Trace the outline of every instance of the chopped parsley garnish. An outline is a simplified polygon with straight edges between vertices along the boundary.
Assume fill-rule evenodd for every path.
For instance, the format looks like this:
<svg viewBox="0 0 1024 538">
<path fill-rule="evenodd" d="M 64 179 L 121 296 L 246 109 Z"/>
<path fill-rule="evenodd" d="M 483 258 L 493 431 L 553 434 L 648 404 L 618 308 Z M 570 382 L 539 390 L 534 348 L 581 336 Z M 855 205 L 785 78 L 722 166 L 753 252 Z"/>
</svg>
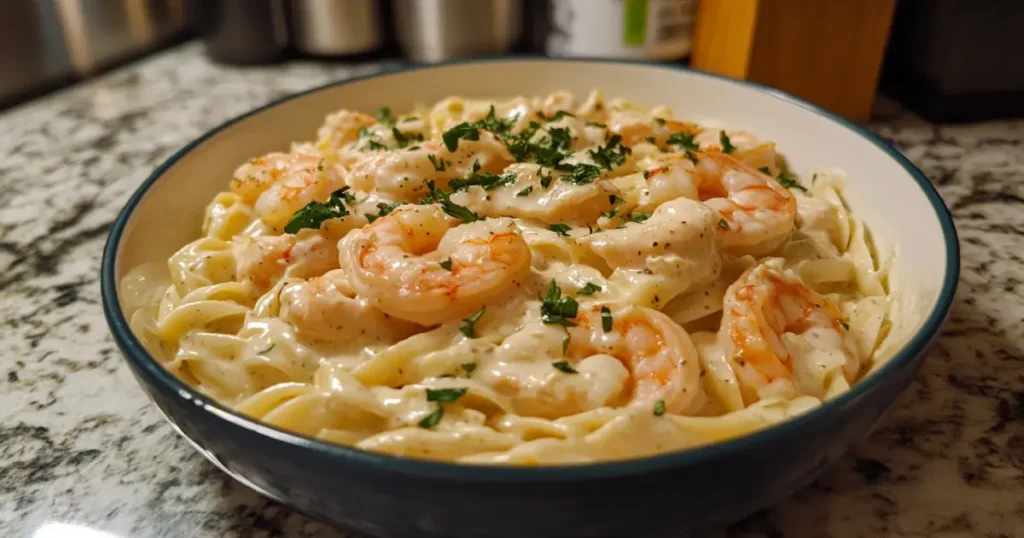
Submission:
<svg viewBox="0 0 1024 538">
<path fill-rule="evenodd" d="M 695 141 L 695 135 L 688 133 L 681 133 L 673 133 L 667 140 L 667 144 L 672 145 L 679 146 L 683 149 L 689 151 L 699 151 L 699 145 Z"/>
<path fill-rule="evenodd" d="M 840 324 L 843 328 L 844 330 L 849 331 L 850 329 L 850 327 L 848 323 L 846 322 L 840 322 Z"/>
<path fill-rule="evenodd" d="M 766 167 L 761 167 L 757 170 L 766 175 L 771 176 L 771 172 L 769 168 L 765 166 Z"/>
<path fill-rule="evenodd" d="M 297 211 L 285 226 L 283 230 L 287 233 L 293 234 L 304 228 L 319 229 L 323 221 L 348 216 L 349 212 L 344 203 L 353 200 L 352 195 L 346 192 L 350 188 L 344 187 L 331 194 L 324 203 L 313 201 Z"/>
<path fill-rule="evenodd" d="M 257 353 L 262 355 L 263 354 L 267 353 L 274 349 L 276 345 L 276 343 L 271 343 L 268 347 L 262 350 L 257 352 Z"/>
<path fill-rule="evenodd" d="M 647 136 L 649 137 L 645 137 L 645 141 L 651 144 L 656 144 L 656 138 L 653 136 Z"/>
<path fill-rule="evenodd" d="M 559 235 L 564 236 L 569 236 L 568 232 L 572 230 L 571 226 L 561 223 L 555 223 L 548 226 L 550 230 L 555 232 Z"/>
<path fill-rule="evenodd" d="M 562 345 L 562 351 L 563 355 L 567 354 L 568 347 L 570 342 L 570 338 L 567 334 L 566 336 L 563 340 Z"/>
<path fill-rule="evenodd" d="M 488 191 L 493 190 L 501 186 L 514 183 L 517 179 L 516 173 L 507 173 L 500 175 L 485 173 L 479 173 L 474 171 L 468 178 L 452 180 L 449 185 L 453 192 L 475 186 L 479 186 Z"/>
<path fill-rule="evenodd" d="M 666 124 L 666 120 L 663 118 L 657 117 L 653 119 L 657 124 L 661 125 L 665 125 Z"/>
<path fill-rule="evenodd" d="M 556 369 L 568 374 L 577 374 L 578 372 L 575 368 L 566 361 L 558 361 L 551 364 Z"/>
<path fill-rule="evenodd" d="M 499 136 L 503 137 L 507 136 L 516 118 L 506 119 L 497 119 L 495 108 L 492 104 L 485 119 L 476 122 L 472 125 L 491 132 Z"/>
<path fill-rule="evenodd" d="M 779 184 L 784 187 L 790 189 L 794 189 L 802 191 L 807 193 L 807 189 L 801 185 L 798 181 L 788 176 L 784 172 L 780 172 L 778 177 L 776 178 Z"/>
<path fill-rule="evenodd" d="M 537 113 L 538 117 L 548 122 L 553 122 L 557 121 L 566 116 L 575 118 L 575 115 L 567 111 L 563 110 L 558 110 L 553 116 L 547 117 L 541 112 Z"/>
<path fill-rule="evenodd" d="M 551 185 L 553 178 L 550 172 L 545 176 L 542 171 L 539 174 L 541 186 L 546 189 Z"/>
<path fill-rule="evenodd" d="M 481 168 L 481 164 L 480 166 L 479 160 L 474 160 L 472 167 L 472 173 L 477 173 Z"/>
<path fill-rule="evenodd" d="M 475 371 L 477 367 L 477 363 L 473 362 L 465 363 L 461 364 L 461 367 L 468 377 Z"/>
<path fill-rule="evenodd" d="M 452 153 L 457 150 L 459 138 L 471 141 L 479 140 L 479 128 L 464 122 L 455 126 L 442 134 L 442 139 L 447 149 Z"/>
<path fill-rule="evenodd" d="M 380 107 L 376 112 L 376 118 L 379 122 L 384 124 L 388 126 L 393 126 L 396 121 L 389 107 Z"/>
<path fill-rule="evenodd" d="M 720 219 L 717 224 L 717 225 L 720 229 L 729 230 L 730 228 L 729 224 L 728 223 L 725 219 Z"/>
<path fill-rule="evenodd" d="M 367 142 L 367 147 L 371 150 L 377 151 L 378 150 L 388 150 L 387 146 L 381 143 L 377 140 L 372 140 L 372 139 Z"/>
<path fill-rule="evenodd" d="M 429 154 L 427 157 L 433 166 L 435 171 L 442 172 L 446 170 L 447 162 L 443 159 L 439 159 L 433 154 Z"/>
<path fill-rule="evenodd" d="M 575 326 L 576 324 L 570 319 L 576 317 L 578 310 L 578 303 L 571 297 L 563 297 L 561 290 L 553 279 L 546 294 L 542 299 L 542 303 L 541 307 L 542 319 L 544 323 L 561 325 L 567 327 Z"/>
<path fill-rule="evenodd" d="M 527 188 L 523 189 L 516 194 L 517 197 L 523 197 L 527 196 L 532 192 L 533 188 L 533 186 L 528 186 Z"/>
<path fill-rule="evenodd" d="M 450 271 L 452 270 L 452 260 L 450 257 L 445 260 L 441 262 L 439 262 L 439 265 L 444 269 Z"/>
<path fill-rule="evenodd" d="M 404 204 L 401 200 L 387 204 L 382 202 L 377 204 L 378 211 L 378 215 L 364 214 L 370 223 L 374 222 L 378 218 L 388 215 L 398 207 Z"/>
<path fill-rule="evenodd" d="M 587 121 L 586 124 L 588 126 L 597 127 L 605 129 L 607 129 L 607 125 L 603 123 Z"/>
<path fill-rule="evenodd" d="M 561 179 L 566 180 L 579 185 L 591 183 L 600 176 L 601 170 L 598 166 L 587 164 L 579 164 L 574 166 L 571 172 L 561 176 Z"/>
<path fill-rule="evenodd" d="M 403 123 L 413 122 L 418 120 L 418 118 L 414 116 L 410 116 L 401 120 L 402 124 Z"/>
<path fill-rule="evenodd" d="M 649 179 L 650 177 L 650 171 L 646 170 L 644 170 L 642 174 L 643 178 L 645 179 Z"/>
<path fill-rule="evenodd" d="M 729 137 L 724 130 L 720 131 L 719 140 L 722 146 L 723 153 L 729 154 L 733 152 L 738 148 L 732 145 Z"/>
<path fill-rule="evenodd" d="M 396 126 L 392 128 L 392 133 L 395 139 L 398 148 L 404 148 L 408 146 L 413 142 L 420 142 L 424 140 L 424 136 L 420 133 L 404 133 L 398 130 Z"/>
<path fill-rule="evenodd" d="M 445 389 L 426 389 L 426 398 L 428 402 L 444 402 L 448 403 L 456 401 L 467 393 L 468 388 L 447 388 Z"/>
<path fill-rule="evenodd" d="M 637 223 L 641 223 L 649 219 L 653 215 L 650 213 L 630 213 L 627 219 L 631 222 Z"/>
<path fill-rule="evenodd" d="M 465 324 L 459 330 L 466 336 L 470 338 L 476 338 L 475 325 L 483 315 L 485 313 L 486 307 L 481 307 L 481 308 L 463 320 Z"/>
<path fill-rule="evenodd" d="M 435 189 L 433 181 L 427 181 L 431 193 L 421 202 L 428 203 L 436 202 L 441 205 L 442 209 L 446 214 L 459 219 L 467 223 L 482 220 L 479 216 L 468 208 L 451 201 L 449 193 L 443 190 Z"/>
<path fill-rule="evenodd" d="M 660 399 L 655 402 L 654 406 L 653 411 L 654 416 L 662 416 L 666 412 L 665 401 Z"/>
<path fill-rule="evenodd" d="M 434 411 L 421 420 L 419 421 L 418 425 L 423 428 L 429 429 L 437 425 L 441 420 L 444 414 L 444 410 L 442 406 L 438 406 Z"/>
<path fill-rule="evenodd" d="M 609 203 L 614 206 L 619 204 L 623 202 L 624 200 L 613 194 L 608 195 Z"/>
<path fill-rule="evenodd" d="M 612 170 L 614 166 L 621 165 L 632 151 L 629 147 L 620 145 L 622 137 L 619 135 L 613 135 L 604 146 L 599 147 L 595 150 L 589 150 L 588 153 L 595 163 L 608 170 Z"/>
<path fill-rule="evenodd" d="M 684 156 L 694 164 L 698 164 L 698 160 L 696 156 L 696 153 L 691 151 L 686 151 Z"/>
<path fill-rule="evenodd" d="M 589 296 L 601 291 L 603 291 L 601 287 L 595 284 L 591 283 L 587 283 L 584 287 L 577 291 L 577 295 Z"/>
<path fill-rule="evenodd" d="M 613 325 L 613 321 L 612 316 L 610 310 L 607 306 L 602 306 L 600 312 L 602 323 L 602 327 L 605 333 L 612 331 Z"/>
</svg>

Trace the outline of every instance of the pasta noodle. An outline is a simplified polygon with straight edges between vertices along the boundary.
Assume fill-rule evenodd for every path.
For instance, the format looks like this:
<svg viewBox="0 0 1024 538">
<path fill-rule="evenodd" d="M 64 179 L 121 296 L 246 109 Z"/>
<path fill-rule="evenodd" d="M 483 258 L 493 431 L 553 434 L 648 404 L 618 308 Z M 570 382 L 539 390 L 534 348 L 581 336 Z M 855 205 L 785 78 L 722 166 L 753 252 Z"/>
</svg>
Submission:
<svg viewBox="0 0 1024 538">
<path fill-rule="evenodd" d="M 800 181 L 784 167 L 774 145 L 744 131 L 714 128 L 674 119 L 668 107 L 649 108 L 594 92 L 581 101 L 567 92 L 497 101 L 451 97 L 401 116 L 382 108 L 375 117 L 345 109 L 328 115 L 315 140 L 245 162 L 207 208 L 201 237 L 177 250 L 164 267 L 145 264 L 128 273 L 120 285 L 133 330 L 150 353 L 184 382 L 254 419 L 322 440 L 395 455 L 482 464 L 545 465 L 633 458 L 728 440 L 776 424 L 840 395 L 891 354 L 892 313 L 910 309 L 889 291 L 890 256 L 880 263 L 868 229 L 850 212 L 841 195 L 848 179 L 839 170 L 823 169 Z"/>
</svg>

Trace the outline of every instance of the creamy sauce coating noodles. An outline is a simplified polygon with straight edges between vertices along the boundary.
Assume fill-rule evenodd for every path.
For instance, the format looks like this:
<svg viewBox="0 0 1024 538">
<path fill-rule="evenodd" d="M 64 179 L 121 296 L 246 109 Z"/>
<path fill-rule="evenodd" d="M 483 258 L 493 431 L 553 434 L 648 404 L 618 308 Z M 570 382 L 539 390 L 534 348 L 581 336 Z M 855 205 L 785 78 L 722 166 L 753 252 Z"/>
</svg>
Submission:
<svg viewBox="0 0 1024 538">
<path fill-rule="evenodd" d="M 345 109 L 328 115 L 315 140 L 244 162 L 208 206 L 201 237 L 179 249 L 164 267 L 142 266 L 126 275 L 120 287 L 135 332 L 153 355 L 185 383 L 254 419 L 319 439 L 397 455 L 472 463 L 542 465 L 632 458 L 722 441 L 775 424 L 841 394 L 871 369 L 891 325 L 887 269 L 877 262 L 868 232 L 842 202 L 843 175 L 831 170 L 798 178 L 787 169 L 774 144 L 745 131 L 711 129 L 675 118 L 667 107 L 647 108 L 594 91 L 582 100 L 566 92 L 497 102 L 452 97 L 398 116 L 382 108 L 375 117 Z"/>
</svg>

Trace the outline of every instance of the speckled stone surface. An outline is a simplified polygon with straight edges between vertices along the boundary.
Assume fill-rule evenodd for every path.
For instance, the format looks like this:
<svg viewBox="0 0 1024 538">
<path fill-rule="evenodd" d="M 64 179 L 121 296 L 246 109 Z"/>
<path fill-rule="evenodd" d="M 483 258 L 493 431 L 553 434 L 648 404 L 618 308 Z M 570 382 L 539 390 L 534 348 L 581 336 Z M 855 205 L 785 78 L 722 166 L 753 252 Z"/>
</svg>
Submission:
<svg viewBox="0 0 1024 538">
<path fill-rule="evenodd" d="M 374 67 L 299 63 L 266 68 L 236 69 L 209 64 L 196 44 L 188 44 L 98 79 L 0 113 L 0 530 L 3 537 L 336 537 L 340 534 L 251 492 L 227 478 L 178 437 L 156 412 L 123 364 L 104 322 L 99 302 L 98 270 L 105 235 L 122 204 L 151 170 L 189 140 L 230 117 L 279 96 L 348 75 L 372 71 Z M 913 160 L 933 179 L 956 217 L 963 248 L 963 279 L 952 317 L 923 371 L 895 410 L 872 436 L 810 487 L 780 505 L 715 534 L 719 537 L 1011 537 L 1024 535 L 1024 252 L 1024 121 L 940 128 L 895 111 L 880 118 L 875 129 Z M 81 526 L 105 534 L 85 534 Z"/>
</svg>

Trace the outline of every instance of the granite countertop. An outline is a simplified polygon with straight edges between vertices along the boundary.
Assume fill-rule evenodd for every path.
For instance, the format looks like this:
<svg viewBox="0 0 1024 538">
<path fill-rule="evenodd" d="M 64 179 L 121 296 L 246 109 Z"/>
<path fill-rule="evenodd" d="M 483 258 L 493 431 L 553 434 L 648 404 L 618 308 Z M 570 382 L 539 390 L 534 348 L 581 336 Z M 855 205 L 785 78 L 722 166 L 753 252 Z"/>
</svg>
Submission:
<svg viewBox="0 0 1024 538">
<path fill-rule="evenodd" d="M 255 494 L 227 478 L 178 437 L 152 406 L 123 363 L 101 314 L 98 278 L 101 249 L 112 222 L 127 197 L 158 164 L 191 139 L 224 120 L 278 96 L 348 75 L 373 71 L 376 67 L 310 63 L 243 69 L 211 65 L 193 42 L 94 80 L 0 113 L 0 452 L 0 526 L 5 537 L 328 537 L 341 536 L 320 524 Z M 869 438 L 811 486 L 785 502 L 717 534 L 732 537 L 1020 536 L 1024 527 L 1024 262 L 1019 254 L 1024 234 L 1024 120 L 938 127 L 895 110 L 873 126 L 931 176 L 956 218 L 963 249 L 963 275 L 957 305 L 928 362 L 895 410 Z"/>
</svg>

